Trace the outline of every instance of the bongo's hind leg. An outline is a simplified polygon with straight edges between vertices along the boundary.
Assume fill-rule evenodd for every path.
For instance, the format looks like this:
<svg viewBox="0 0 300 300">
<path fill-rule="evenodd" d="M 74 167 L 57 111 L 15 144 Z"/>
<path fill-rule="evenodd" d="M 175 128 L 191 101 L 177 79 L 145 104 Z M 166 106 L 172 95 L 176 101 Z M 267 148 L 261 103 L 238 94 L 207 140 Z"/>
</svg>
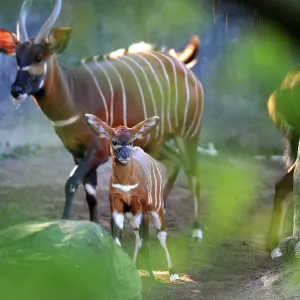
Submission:
<svg viewBox="0 0 300 300">
<path fill-rule="evenodd" d="M 275 188 L 275 192 L 273 208 L 272 215 L 269 227 L 266 243 L 266 249 L 270 254 L 272 258 L 276 257 L 281 256 L 281 252 L 279 249 L 279 244 L 281 232 L 286 211 L 288 207 L 293 200 L 293 177 L 296 161 L 285 175 L 276 183 Z"/>
<path fill-rule="evenodd" d="M 203 236 L 203 233 L 201 229 L 200 220 L 200 180 L 198 176 L 198 161 L 197 152 L 198 140 L 193 140 L 187 141 L 182 139 L 181 137 L 177 136 L 176 138 L 176 142 L 179 149 L 181 159 L 183 166 L 184 171 L 187 177 L 190 190 L 191 190 L 194 206 L 194 213 L 193 230 L 192 237 L 198 240 L 202 240 Z"/>
<path fill-rule="evenodd" d="M 157 237 L 159 241 L 162 248 L 164 249 L 166 256 L 170 278 L 171 281 L 179 280 L 180 279 L 177 271 L 174 267 L 172 263 L 168 248 L 167 233 L 165 226 L 164 216 L 164 212 L 162 208 L 158 211 L 159 212 L 153 211 L 151 212 L 152 218 L 153 216 L 155 226 L 157 231 Z"/>
</svg>

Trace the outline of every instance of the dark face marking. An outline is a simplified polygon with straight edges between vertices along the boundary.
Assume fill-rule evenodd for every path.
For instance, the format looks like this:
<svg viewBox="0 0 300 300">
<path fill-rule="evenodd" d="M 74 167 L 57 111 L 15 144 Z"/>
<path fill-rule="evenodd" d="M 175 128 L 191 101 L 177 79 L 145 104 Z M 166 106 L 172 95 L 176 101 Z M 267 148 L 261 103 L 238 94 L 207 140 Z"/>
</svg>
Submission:
<svg viewBox="0 0 300 300">
<path fill-rule="evenodd" d="M 25 99 L 28 95 L 33 95 L 41 90 L 43 86 L 47 70 L 46 59 L 49 54 L 49 48 L 47 44 L 34 44 L 29 41 L 22 43 L 18 44 L 16 50 L 16 57 L 18 69 L 15 80 L 11 87 L 11 95 L 17 100 L 21 100 Z"/>
<path fill-rule="evenodd" d="M 113 135 L 111 139 L 111 146 L 115 160 L 120 164 L 125 165 L 128 163 L 130 159 L 133 146 L 132 136 L 131 131 L 125 128 L 122 128 L 115 130 Z"/>
</svg>

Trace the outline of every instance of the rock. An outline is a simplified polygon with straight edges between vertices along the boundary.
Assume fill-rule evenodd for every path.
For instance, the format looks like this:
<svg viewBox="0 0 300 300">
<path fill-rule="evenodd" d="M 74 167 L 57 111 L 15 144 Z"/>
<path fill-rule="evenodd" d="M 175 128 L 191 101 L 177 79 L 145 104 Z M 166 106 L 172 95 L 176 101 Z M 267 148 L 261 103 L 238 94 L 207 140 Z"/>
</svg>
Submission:
<svg viewBox="0 0 300 300">
<path fill-rule="evenodd" d="M 65 300 L 69 299 L 76 300 L 104 300 L 108 299 L 115 300 L 136 300 L 141 299 L 141 281 L 140 276 L 134 264 L 127 254 L 117 245 L 108 233 L 97 224 L 87 221 L 77 221 L 57 220 L 57 221 L 25 223 L 0 231 L 0 299 L 27 300 Z"/>
</svg>

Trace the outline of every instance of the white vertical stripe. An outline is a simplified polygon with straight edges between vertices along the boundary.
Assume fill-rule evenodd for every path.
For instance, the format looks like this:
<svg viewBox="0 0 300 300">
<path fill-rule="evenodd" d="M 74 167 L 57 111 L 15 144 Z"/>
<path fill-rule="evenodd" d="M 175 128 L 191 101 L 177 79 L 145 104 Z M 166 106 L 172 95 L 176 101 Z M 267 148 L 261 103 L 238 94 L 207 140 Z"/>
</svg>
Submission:
<svg viewBox="0 0 300 300">
<path fill-rule="evenodd" d="M 126 99 L 126 93 L 123 81 L 118 71 L 110 61 L 105 57 L 104 56 L 104 61 L 113 69 L 119 80 L 121 85 L 123 97 L 123 125 L 127 126 L 127 120 Z"/>
<path fill-rule="evenodd" d="M 159 62 L 162 68 L 165 75 L 168 86 L 169 98 L 169 103 L 171 100 L 171 88 L 169 78 L 169 76 L 165 68 L 164 64 L 161 60 L 156 54 L 156 52 L 154 52 L 150 51 L 152 52 L 146 52 L 153 57 Z M 162 114 L 161 117 L 163 121 L 164 119 L 164 109 L 165 111 L 164 102 L 164 97 L 163 100 L 161 104 L 162 105 L 161 110 L 162 110 Z M 164 121 L 160 123 L 162 129 L 161 132 L 162 136 L 164 133 Z M 168 123 L 170 132 L 172 131 L 171 121 L 169 117 L 168 119 Z"/>
<path fill-rule="evenodd" d="M 141 86 L 140 83 L 139 79 L 136 74 L 133 68 L 124 61 L 120 59 L 121 57 L 116 60 L 121 63 L 127 67 L 133 76 L 137 84 L 140 94 L 143 106 L 144 114 L 144 119 L 147 119 L 147 109 L 145 103 L 144 94 Z M 146 146 L 148 142 L 149 141 L 150 135 L 147 135 L 146 140 Z"/>
<path fill-rule="evenodd" d="M 106 77 L 110 88 L 111 93 L 110 114 L 110 121 L 109 125 L 112 126 L 113 122 L 113 105 L 114 95 L 114 91 L 112 83 L 108 74 L 103 66 L 98 62 L 96 57 L 94 57 L 94 60 L 97 66 L 99 66 L 99 67 Z"/>
<path fill-rule="evenodd" d="M 154 196 L 155 200 L 154 209 L 157 207 L 157 203 L 158 199 L 157 194 L 157 181 L 156 177 L 155 170 L 153 163 L 153 161 L 150 157 L 150 162 L 151 168 L 149 165 L 149 169 L 150 173 L 149 176 L 151 177 L 153 174 L 154 182 Z"/>
<path fill-rule="evenodd" d="M 146 58 L 139 54 L 136 53 L 132 55 L 134 55 L 138 57 L 144 61 L 148 66 L 152 73 L 155 79 L 159 89 L 161 96 L 161 105 L 163 105 L 165 97 L 163 89 L 159 79 L 154 69 L 147 59 L 148 58 Z M 162 67 L 164 75 L 165 75 L 168 86 L 169 99 L 171 99 L 170 84 L 169 80 L 168 75 L 164 66 L 160 59 L 155 56 L 156 60 L 158 60 Z M 169 131 L 172 132 L 172 128 L 170 120 L 168 120 L 169 126 Z M 157 133 L 159 132 L 160 122 L 159 125 L 157 127 Z M 162 135 L 163 133 L 163 128 L 162 130 Z M 156 99 L 155 99 L 156 101 L 158 100 Z M 164 124 L 164 119 L 163 122 Z"/>
<path fill-rule="evenodd" d="M 105 110 L 106 116 L 106 122 L 108 122 L 108 110 L 106 100 L 99 85 L 97 80 L 94 75 L 92 71 L 88 66 L 87 64 L 83 63 L 83 65 L 91 76 L 92 76 L 92 78 L 97 88 L 99 93 L 102 98 Z"/>
<path fill-rule="evenodd" d="M 125 56 L 121 58 L 123 58 L 128 60 L 135 64 L 141 71 L 142 72 L 147 83 L 148 88 L 150 93 L 153 105 L 154 115 L 157 115 L 157 109 L 153 92 L 152 87 L 149 81 L 148 77 L 146 73 L 140 65 L 133 59 L 127 56 Z M 155 138 L 159 137 L 158 136 L 158 126 L 156 126 L 156 133 Z"/>
<path fill-rule="evenodd" d="M 185 107 L 183 123 L 182 128 L 181 134 L 183 137 L 185 130 L 186 122 L 188 111 L 190 99 L 190 95 L 188 79 L 188 74 L 187 69 L 183 63 L 181 63 L 182 70 L 184 71 L 185 84 L 186 92 L 186 103 Z M 178 113 L 178 106 L 175 108 Z"/>
<path fill-rule="evenodd" d="M 203 102 L 204 96 L 204 94 L 202 85 L 198 80 L 198 86 L 200 87 L 201 93 L 201 112 L 199 116 L 198 122 L 192 134 L 191 133 L 191 138 L 193 138 L 198 131 L 201 125 L 203 110 L 204 100 Z"/>
<path fill-rule="evenodd" d="M 177 74 L 177 70 L 174 63 L 175 58 L 173 57 L 169 57 L 169 56 L 162 53 L 155 53 L 159 55 L 160 55 L 169 61 L 172 67 L 174 76 L 175 97 L 175 108 L 174 112 L 175 116 L 175 123 L 177 128 L 179 126 L 178 121 L 178 108 L 176 111 L 176 107 L 178 107 L 178 85 Z M 169 98 L 168 108 L 167 110 L 168 114 L 168 118 L 171 119 L 170 115 L 170 111 L 171 99 Z"/>
<path fill-rule="evenodd" d="M 194 80 L 195 88 L 195 95 L 196 107 L 194 116 L 191 124 L 189 128 L 186 133 L 186 137 L 188 137 L 190 132 L 193 128 L 194 124 L 196 121 L 197 116 L 199 107 L 198 88 L 198 80 L 195 75 L 191 72 L 192 75 Z"/>
<path fill-rule="evenodd" d="M 153 164 L 154 164 L 156 173 L 159 175 L 159 180 L 157 184 L 157 194 L 158 208 L 157 206 L 156 211 L 159 211 L 162 205 L 162 179 L 161 174 L 155 160 L 152 158 L 151 157 Z"/>
<path fill-rule="evenodd" d="M 147 179 L 147 184 L 148 200 L 148 204 L 152 204 L 152 199 L 151 190 L 150 183 L 151 179 L 149 182 L 149 171 L 145 169 L 144 165 L 137 159 L 135 161 L 139 163 L 139 164 L 142 168 L 144 172 L 145 176 Z M 141 157 L 144 158 L 144 157 L 145 156 Z"/>
</svg>

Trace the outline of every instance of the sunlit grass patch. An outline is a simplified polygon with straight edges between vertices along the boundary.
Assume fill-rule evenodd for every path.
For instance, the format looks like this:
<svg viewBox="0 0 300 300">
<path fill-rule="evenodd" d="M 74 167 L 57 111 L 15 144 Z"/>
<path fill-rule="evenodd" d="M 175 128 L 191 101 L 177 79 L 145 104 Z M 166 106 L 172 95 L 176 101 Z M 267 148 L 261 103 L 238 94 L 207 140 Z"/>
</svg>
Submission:
<svg viewBox="0 0 300 300">
<path fill-rule="evenodd" d="M 195 283 L 195 281 L 186 274 L 184 273 L 179 272 L 178 274 L 180 278 L 179 280 L 173 281 L 170 280 L 170 276 L 168 271 L 154 270 L 153 271 L 154 275 L 158 283 L 171 284 L 178 284 L 191 283 Z M 146 270 L 138 269 L 140 275 L 144 280 L 148 279 L 148 274 Z"/>
</svg>

